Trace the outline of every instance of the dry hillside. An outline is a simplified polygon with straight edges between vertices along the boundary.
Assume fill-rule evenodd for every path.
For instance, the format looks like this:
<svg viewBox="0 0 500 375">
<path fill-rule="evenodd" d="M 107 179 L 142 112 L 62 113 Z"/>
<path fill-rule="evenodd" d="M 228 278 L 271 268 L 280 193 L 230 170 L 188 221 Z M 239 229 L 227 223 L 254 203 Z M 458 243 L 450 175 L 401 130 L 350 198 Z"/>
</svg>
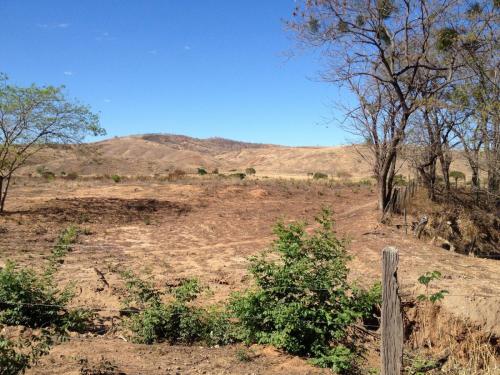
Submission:
<svg viewBox="0 0 500 375">
<path fill-rule="evenodd" d="M 121 137 L 79 146 L 59 146 L 44 150 L 36 155 L 28 166 L 20 170 L 23 175 L 34 173 L 38 167 L 43 166 L 57 174 L 64 172 L 75 172 L 82 175 L 118 174 L 123 175 L 141 175 L 164 174 L 177 168 L 193 173 L 199 167 L 204 167 L 209 171 L 217 168 L 223 173 L 235 170 L 242 171 L 249 167 L 256 168 L 258 175 L 303 177 L 312 172 L 323 172 L 335 177 L 367 178 L 372 174 L 369 166 L 359 154 L 368 152 L 363 146 L 309 147 L 293 147 L 246 143 L 217 138 L 199 139 L 176 135 L 145 135 Z M 468 173 L 463 160 L 459 159 L 452 164 L 452 168 Z M 399 173 L 408 174 L 407 164 L 403 163 Z"/>
</svg>

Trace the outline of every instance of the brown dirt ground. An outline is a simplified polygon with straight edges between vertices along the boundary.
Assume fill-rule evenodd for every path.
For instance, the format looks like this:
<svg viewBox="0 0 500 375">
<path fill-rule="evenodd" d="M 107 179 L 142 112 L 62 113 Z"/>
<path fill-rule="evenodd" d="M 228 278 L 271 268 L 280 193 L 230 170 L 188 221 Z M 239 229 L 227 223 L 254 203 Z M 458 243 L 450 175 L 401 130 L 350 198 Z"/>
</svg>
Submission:
<svg viewBox="0 0 500 375">
<path fill-rule="evenodd" d="M 115 270 L 128 269 L 152 276 L 159 286 L 187 277 L 196 277 L 212 291 L 202 299 L 211 302 L 224 300 L 230 293 L 249 284 L 246 268 L 248 256 L 260 252 L 273 242 L 272 225 L 279 219 L 312 221 L 322 206 L 331 207 L 335 213 L 336 229 L 340 235 L 350 240 L 349 251 L 353 257 L 350 266 L 353 278 L 366 285 L 380 278 L 381 249 L 389 245 L 400 248 L 400 277 L 403 295 L 415 295 L 422 291 L 416 287 L 417 277 L 429 270 L 440 270 L 445 277 L 434 285 L 438 289 L 447 289 L 451 294 L 445 298 L 443 308 L 460 317 L 469 319 L 487 331 L 500 336 L 500 263 L 494 260 L 480 259 L 455 254 L 435 246 L 427 240 L 418 241 L 393 226 L 380 226 L 377 221 L 376 196 L 371 187 L 328 186 L 320 183 L 274 179 L 241 181 L 217 179 L 203 179 L 172 183 L 130 182 L 118 184 L 105 181 L 57 181 L 42 183 L 28 179 L 13 186 L 7 207 L 8 213 L 0 218 L 0 266 L 8 259 L 32 266 L 40 266 L 48 255 L 58 234 L 67 225 L 74 223 L 88 230 L 67 256 L 56 276 L 61 284 L 76 280 L 79 292 L 72 304 L 111 309 L 119 308 L 123 283 Z M 118 332 L 111 330 L 103 335 L 76 335 L 67 342 L 56 346 L 29 374 L 79 374 L 82 357 L 95 364 L 107 359 L 126 374 L 187 373 L 226 374 L 290 374 L 323 373 L 318 369 L 311 367 L 302 359 L 291 357 L 269 348 L 253 347 L 254 359 L 247 363 L 236 359 L 237 346 L 218 348 L 169 346 L 165 344 L 149 346 L 136 345 L 125 341 Z M 95 269 L 104 274 L 109 286 L 104 285 Z M 116 316 L 116 312 L 102 313 L 102 317 Z"/>
</svg>

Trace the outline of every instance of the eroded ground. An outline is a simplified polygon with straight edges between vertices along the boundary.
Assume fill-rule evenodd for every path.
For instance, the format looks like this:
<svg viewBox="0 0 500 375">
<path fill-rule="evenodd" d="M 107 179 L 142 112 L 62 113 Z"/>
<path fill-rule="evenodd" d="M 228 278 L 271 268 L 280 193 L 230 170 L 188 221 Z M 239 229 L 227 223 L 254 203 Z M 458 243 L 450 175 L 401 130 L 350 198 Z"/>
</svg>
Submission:
<svg viewBox="0 0 500 375">
<path fill-rule="evenodd" d="M 130 269 L 140 274 L 153 276 L 158 285 L 171 284 L 185 277 L 196 277 L 212 291 L 202 298 L 211 302 L 223 300 L 233 291 L 241 289 L 250 282 L 246 270 L 248 256 L 258 253 L 273 242 L 272 226 L 280 217 L 286 221 L 303 220 L 310 222 L 324 205 L 333 209 L 339 235 L 350 239 L 349 251 L 353 256 L 350 266 L 353 278 L 365 285 L 379 279 L 381 251 L 384 246 L 397 246 L 400 250 L 400 277 L 404 295 L 417 294 L 416 278 L 427 271 L 440 270 L 444 276 L 434 287 L 450 291 L 443 305 L 449 311 L 483 326 L 485 330 L 500 334 L 500 265 L 498 261 L 465 257 L 434 246 L 427 240 L 418 241 L 393 226 L 381 226 L 377 223 L 376 196 L 371 187 L 329 186 L 317 183 L 268 179 L 246 181 L 202 179 L 171 183 L 131 182 L 118 184 L 102 181 L 59 181 L 44 183 L 27 180 L 14 185 L 7 208 L 8 213 L 0 218 L 0 264 L 11 258 L 21 264 L 39 267 L 44 263 L 58 234 L 69 224 L 76 224 L 86 231 L 56 274 L 61 285 L 74 280 L 78 285 L 78 294 L 72 304 L 108 309 L 100 314 L 109 322 L 103 335 L 74 336 L 70 341 L 55 347 L 31 373 L 78 374 L 82 366 L 82 358 L 92 363 L 107 360 L 128 374 L 179 373 L 298 373 L 321 373 L 300 359 L 287 356 L 270 349 L 256 347 L 254 361 L 245 363 L 236 358 L 237 346 L 219 348 L 183 347 L 163 345 L 143 346 L 129 343 L 117 332 L 109 327 L 110 318 L 118 319 L 122 282 L 116 270 Z"/>
</svg>

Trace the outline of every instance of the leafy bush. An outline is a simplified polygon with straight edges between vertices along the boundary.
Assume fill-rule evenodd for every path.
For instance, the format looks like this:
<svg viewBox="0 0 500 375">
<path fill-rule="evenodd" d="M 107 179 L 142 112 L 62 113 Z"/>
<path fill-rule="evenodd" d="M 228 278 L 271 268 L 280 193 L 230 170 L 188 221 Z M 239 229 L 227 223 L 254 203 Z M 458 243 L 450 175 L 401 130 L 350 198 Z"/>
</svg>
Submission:
<svg viewBox="0 0 500 375">
<path fill-rule="evenodd" d="M 197 169 L 198 174 L 202 176 L 207 174 L 207 172 L 205 168 L 200 167 L 200 168 Z"/>
<path fill-rule="evenodd" d="M 31 340 L 26 340 L 14 342 L 0 335 L 0 374 L 5 375 L 14 375 L 23 373 L 39 360 L 40 357 L 48 353 L 51 343 L 49 336 L 43 334 L 39 337 L 35 337 Z"/>
<path fill-rule="evenodd" d="M 53 326 L 64 331 L 69 330 L 84 331 L 93 316 L 91 312 L 84 310 L 69 310 L 66 306 L 74 296 L 72 284 L 61 290 L 56 287 L 51 272 L 41 276 L 37 275 L 35 271 L 29 268 L 17 268 L 15 263 L 7 262 L 6 266 L 0 270 L 0 316 L 0 323 L 10 325 L 22 325 L 34 328 Z"/>
<path fill-rule="evenodd" d="M 317 179 L 315 180 L 322 179 L 327 179 L 328 177 L 328 175 L 321 172 L 315 172 L 313 175 L 313 179 Z"/>
<path fill-rule="evenodd" d="M 339 372 L 344 372 L 351 368 L 359 350 L 355 342 L 349 339 L 348 330 L 352 325 L 362 319 L 370 316 L 374 305 L 380 302 L 380 290 L 375 288 L 368 292 L 350 285 L 347 280 L 348 270 L 346 263 L 349 258 L 345 250 L 345 242 L 337 239 L 333 231 L 333 224 L 329 210 L 323 210 L 322 215 L 316 219 L 320 227 L 311 236 L 306 233 L 304 224 L 298 223 L 287 225 L 279 223 L 274 230 L 278 238 L 271 249 L 260 256 L 251 258 L 250 272 L 255 280 L 256 288 L 233 296 L 230 307 L 239 321 L 239 337 L 249 343 L 271 344 L 292 354 L 307 356 L 311 358 L 315 364 L 331 368 Z"/>
<path fill-rule="evenodd" d="M 114 174 L 112 176 L 111 174 L 111 179 L 116 183 L 117 183 L 121 182 L 122 178 L 121 176 Z"/>
<path fill-rule="evenodd" d="M 140 307 L 141 311 L 129 319 L 128 325 L 134 335 L 134 340 L 140 343 L 151 344 L 157 342 L 167 341 L 171 343 L 181 343 L 188 344 L 199 341 L 203 341 L 210 345 L 228 344 L 233 341 L 229 319 L 229 314 L 223 310 L 213 308 L 209 310 L 192 306 L 191 302 L 197 298 L 202 289 L 195 279 L 184 280 L 179 286 L 163 291 L 156 289 L 151 282 L 144 281 L 129 272 L 123 274 L 126 280 L 126 285 L 130 295 L 126 301 L 128 308 L 132 303 Z M 162 297 L 168 298 L 169 302 L 163 303 Z"/>
<path fill-rule="evenodd" d="M 245 171 L 246 174 L 249 175 L 254 175 L 256 174 L 256 170 L 252 167 L 248 168 Z"/>
<path fill-rule="evenodd" d="M 429 285 L 432 281 L 441 279 L 442 275 L 439 271 L 433 271 L 431 272 L 427 272 L 423 275 L 418 278 L 418 282 L 425 287 L 425 294 L 421 294 L 416 298 L 420 301 L 429 301 L 432 303 L 434 303 L 444 299 L 445 295 L 449 293 L 447 290 L 441 290 L 435 293 L 429 293 Z"/>
<path fill-rule="evenodd" d="M 55 174 L 44 166 L 40 166 L 36 168 L 36 172 L 43 178 L 47 180 L 52 180 L 55 178 Z"/>
</svg>

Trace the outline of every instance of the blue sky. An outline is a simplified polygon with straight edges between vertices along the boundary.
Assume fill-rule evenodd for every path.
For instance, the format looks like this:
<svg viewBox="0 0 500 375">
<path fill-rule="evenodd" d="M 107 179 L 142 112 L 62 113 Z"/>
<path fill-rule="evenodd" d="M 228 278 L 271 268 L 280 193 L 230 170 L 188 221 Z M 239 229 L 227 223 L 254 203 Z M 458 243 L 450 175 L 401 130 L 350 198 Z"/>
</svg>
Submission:
<svg viewBox="0 0 500 375">
<path fill-rule="evenodd" d="M 334 119 L 342 116 L 334 112 L 334 103 L 347 99 L 346 93 L 317 79 L 321 66 L 320 56 L 312 51 L 296 53 L 292 58 L 286 57 L 295 45 L 292 33 L 285 30 L 283 20 L 289 17 L 294 6 L 294 0 L 253 1 L 215 0 L 200 1 L 166 0 L 42 0 L 0 0 L 0 44 L 2 48 L 0 71 L 6 73 L 12 82 L 20 85 L 39 84 L 65 85 L 68 95 L 88 104 L 101 115 L 101 121 L 108 133 L 108 137 L 144 133 L 171 133 L 202 137 L 219 136 L 238 140 L 293 145 L 332 145 L 345 143 L 348 135 L 339 130 Z"/>
</svg>

